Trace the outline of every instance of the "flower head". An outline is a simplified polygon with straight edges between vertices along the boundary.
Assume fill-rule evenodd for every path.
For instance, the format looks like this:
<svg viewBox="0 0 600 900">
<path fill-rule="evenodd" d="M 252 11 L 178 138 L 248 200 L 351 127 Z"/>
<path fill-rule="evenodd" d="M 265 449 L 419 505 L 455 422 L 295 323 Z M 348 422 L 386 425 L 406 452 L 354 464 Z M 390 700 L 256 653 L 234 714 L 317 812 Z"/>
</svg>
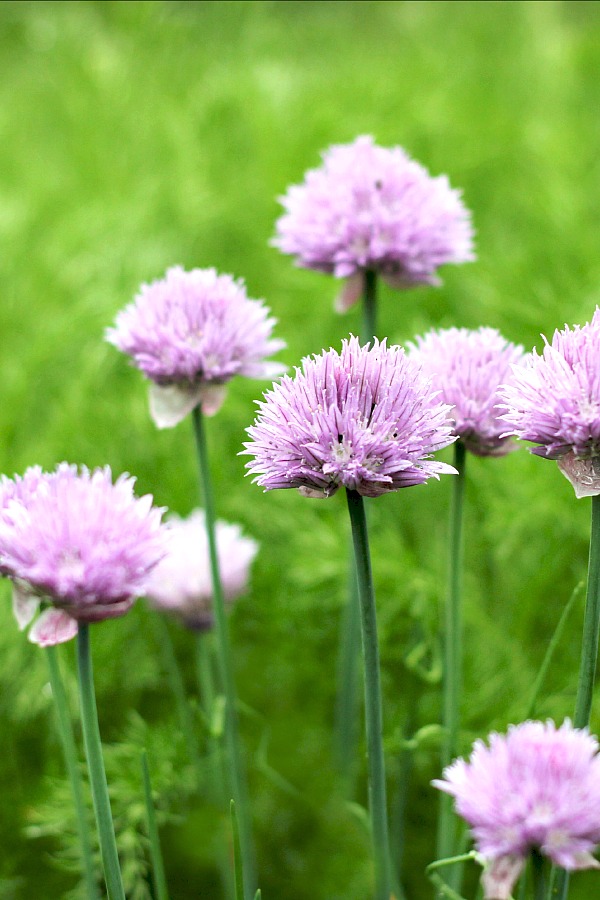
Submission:
<svg viewBox="0 0 600 900">
<path fill-rule="evenodd" d="M 106 339 L 132 358 L 133 362 L 151 381 L 150 401 L 151 413 L 158 427 L 170 427 L 180 421 L 197 405 L 201 405 L 204 413 L 210 416 L 219 410 L 224 398 L 225 386 L 236 374 L 254 378 L 272 377 L 284 371 L 285 367 L 265 359 L 285 346 L 284 342 L 270 338 L 275 322 L 262 302 L 248 298 L 242 281 L 236 281 L 231 275 L 220 275 L 213 269 L 194 269 L 188 272 L 178 266 L 167 270 L 165 277 L 141 288 L 133 303 L 119 313 L 114 327 L 107 330 Z"/>
<path fill-rule="evenodd" d="M 484 873 L 485 897 L 489 900 L 507 900 L 530 852 L 535 850 L 548 857 L 558 866 L 570 870 L 600 867 L 591 854 L 600 840 L 600 760 L 597 740 L 586 731 L 574 729 L 568 719 L 558 730 L 553 723 L 527 722 L 510 728 L 507 735 L 491 734 L 488 745 L 476 741 L 469 761 L 457 760 L 444 770 L 444 778 L 432 784 L 455 797 L 456 811 L 470 824 L 477 849 L 488 864 Z"/>
<path fill-rule="evenodd" d="M 444 472 L 454 472 L 453 467 L 428 459 L 431 453 L 454 441 L 447 418 L 448 407 L 440 402 L 417 365 L 406 357 L 402 348 L 374 340 L 373 345 L 361 346 L 356 337 L 343 341 L 341 355 L 332 349 L 312 358 L 305 358 L 293 379 L 286 375 L 259 403 L 260 411 L 254 426 L 247 429 L 252 440 L 246 443 L 244 453 L 256 457 L 246 465 L 258 484 L 269 490 L 279 488 L 298 488 L 305 496 L 330 497 L 342 486 L 371 497 L 421 483 Z"/>
<path fill-rule="evenodd" d="M 459 263 L 474 259 L 472 226 L 469 213 L 463 205 L 459 192 L 451 188 L 446 176 L 431 177 L 425 168 L 413 160 L 399 147 L 388 149 L 377 146 L 370 136 L 360 136 L 352 144 L 331 146 L 323 155 L 323 166 L 307 172 L 303 184 L 291 186 L 281 201 L 286 213 L 277 222 L 277 234 L 273 242 L 281 251 L 295 257 L 298 265 L 351 280 L 341 296 L 339 307 L 344 310 L 359 298 L 365 269 L 375 270 L 394 288 L 403 288 L 418 284 L 438 284 L 437 267 L 450 262 Z"/>
<path fill-rule="evenodd" d="M 600 494 L 600 369 L 598 362 L 600 351 L 600 309 L 597 308 L 590 323 L 554 332 L 551 344 L 546 341 L 541 356 L 534 350 L 527 362 L 513 367 L 513 379 L 502 391 L 504 414 L 502 418 L 507 424 L 506 431 L 538 445 L 531 450 L 533 454 L 558 461 L 559 468 L 572 483 L 578 497 Z"/>
<path fill-rule="evenodd" d="M 162 511 L 152 507 L 152 497 L 135 498 L 133 494 L 134 479 L 122 475 L 113 485 L 109 467 L 91 471 L 63 463 L 53 473 L 42 473 L 38 467 L 28 470 L 22 478 L 4 479 L 0 493 L 0 570 L 14 581 L 14 611 L 20 627 L 24 628 L 32 621 L 41 603 L 51 604 L 37 620 L 29 635 L 30 640 L 41 645 L 60 643 L 75 636 L 78 622 L 94 622 L 123 615 L 144 591 L 149 574 L 165 553 L 164 529 L 160 522 Z"/>
<path fill-rule="evenodd" d="M 431 376 L 433 385 L 440 390 L 443 400 L 452 407 L 450 414 L 455 433 L 469 451 L 480 456 L 500 456 L 514 448 L 514 443 L 505 435 L 506 429 L 498 408 L 500 386 L 511 379 L 511 364 L 520 362 L 524 356 L 522 348 L 505 340 L 495 328 L 482 327 L 476 330 L 453 328 L 430 332 L 416 339 L 416 344 L 411 347 L 410 356 L 421 364 L 423 371 Z"/>
<path fill-rule="evenodd" d="M 171 613 L 181 619 L 187 627 L 200 630 L 210 628 L 213 622 L 212 610 L 213 596 L 209 559 L 209 552 L 204 511 L 196 510 L 186 519 L 172 518 L 166 522 L 168 534 L 167 553 L 151 574 L 146 594 L 151 605 L 160 610 Z M 217 521 L 216 528 L 217 554 L 225 599 L 231 601 L 243 593 L 247 586 L 250 566 L 258 551 L 258 543 L 242 534 L 240 526 Z"/>
</svg>

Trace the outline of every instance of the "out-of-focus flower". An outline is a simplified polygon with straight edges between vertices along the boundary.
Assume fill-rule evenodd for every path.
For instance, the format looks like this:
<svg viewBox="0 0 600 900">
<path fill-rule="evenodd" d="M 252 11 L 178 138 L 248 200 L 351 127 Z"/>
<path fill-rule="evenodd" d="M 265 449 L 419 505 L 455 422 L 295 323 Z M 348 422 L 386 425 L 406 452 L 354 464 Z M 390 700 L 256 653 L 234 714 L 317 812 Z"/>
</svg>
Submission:
<svg viewBox="0 0 600 900">
<path fill-rule="evenodd" d="M 206 415 L 212 415 L 218 411 L 225 397 L 225 385 L 236 375 L 258 378 L 271 378 L 286 370 L 284 366 L 265 359 L 285 347 L 285 342 L 271 338 L 275 320 L 269 317 L 269 310 L 261 301 L 248 299 L 243 282 L 228 275 L 220 275 L 213 269 L 194 269 L 188 272 L 179 267 L 171 267 L 164 278 L 142 286 L 134 301 L 117 315 L 115 326 L 107 330 L 106 339 L 132 358 L 133 363 L 150 379 L 150 407 L 152 416 L 158 428 L 173 427 L 199 404 Z"/>
<path fill-rule="evenodd" d="M 522 361 L 524 357 L 523 348 L 506 341 L 495 328 L 482 327 L 476 330 L 453 328 L 430 332 L 416 339 L 416 345 L 411 345 L 410 356 L 421 365 L 424 373 L 431 376 L 433 386 L 441 392 L 441 398 L 452 407 L 450 414 L 454 432 L 470 452 L 480 456 L 501 456 L 515 448 L 514 441 L 505 435 L 506 425 L 500 418 L 498 388 L 511 380 L 511 365 Z"/>
<path fill-rule="evenodd" d="M 600 331 L 600 309 L 596 308 L 591 322 L 571 329 L 566 325 L 563 331 L 556 330 L 550 344 L 546 341 L 541 356 L 535 351 L 525 364 L 514 366 L 511 382 L 501 392 L 507 433 L 539 445 L 530 451 L 534 454 L 558 461 L 558 467 L 573 485 L 577 497 L 592 496 L 600 493 Z"/>
<path fill-rule="evenodd" d="M 336 305 L 341 312 L 361 297 L 365 270 L 375 270 L 393 288 L 404 288 L 419 284 L 438 284 L 437 268 L 446 263 L 458 263 L 474 260 L 473 233 L 470 214 L 463 204 L 460 192 L 451 188 L 446 176 L 433 177 L 400 147 L 388 149 L 377 146 L 370 136 L 360 136 L 352 144 L 332 146 L 323 153 L 323 166 L 307 172 L 303 184 L 291 186 L 281 200 L 285 213 L 277 222 L 273 244 L 284 253 L 295 256 L 297 265 L 348 279 Z"/>
<path fill-rule="evenodd" d="M 177 617 L 189 628 L 204 630 L 213 626 L 213 595 L 209 557 L 209 551 L 204 510 L 196 510 L 186 519 L 172 518 L 166 522 L 168 533 L 168 552 L 151 574 L 146 596 L 152 606 Z M 258 544 L 250 538 L 243 536 L 239 525 L 217 521 L 216 528 L 217 555 L 225 600 L 232 601 L 245 591 L 248 583 L 250 567 L 258 551 Z"/>
<path fill-rule="evenodd" d="M 457 811 L 470 825 L 477 850 L 486 862 L 483 878 L 485 897 L 489 900 L 508 900 L 530 852 L 535 849 L 558 866 L 570 870 L 600 867 L 591 853 L 600 842 L 600 760 L 597 740 L 585 730 L 574 729 L 568 719 L 558 730 L 553 723 L 528 722 L 509 728 L 508 735 L 490 734 L 489 745 L 476 741 L 469 761 L 457 760 L 444 770 L 444 779 L 433 781 L 434 786 L 454 796 Z"/>
<path fill-rule="evenodd" d="M 403 349 L 397 346 L 387 347 L 385 340 L 361 347 L 357 337 L 343 342 L 341 354 L 332 349 L 312 358 L 305 358 L 293 379 L 286 375 L 259 403 L 260 411 L 254 426 L 247 429 L 251 439 L 243 453 L 255 457 L 247 466 L 256 482 L 267 490 L 297 487 L 304 496 L 329 498 L 342 486 L 372 497 L 425 482 L 430 477 L 455 471 L 451 466 L 429 459 L 430 454 L 455 440 L 447 417 L 448 407 L 440 401 L 418 366 L 405 356 Z"/>
<path fill-rule="evenodd" d="M 14 581 L 14 612 L 21 630 L 31 623 L 41 605 L 48 604 L 31 629 L 28 639 L 44 647 L 71 639 L 77 634 L 78 622 L 90 623 L 124 615 L 138 596 L 144 593 L 149 574 L 165 553 L 165 535 L 161 520 L 162 510 L 152 507 L 152 497 L 135 498 L 133 494 L 134 479 L 123 475 L 113 484 L 109 467 L 91 471 L 64 463 L 51 473 L 42 473 L 38 467 L 26 471 L 22 478 L 4 479 L 0 488 L 0 571 Z"/>
</svg>

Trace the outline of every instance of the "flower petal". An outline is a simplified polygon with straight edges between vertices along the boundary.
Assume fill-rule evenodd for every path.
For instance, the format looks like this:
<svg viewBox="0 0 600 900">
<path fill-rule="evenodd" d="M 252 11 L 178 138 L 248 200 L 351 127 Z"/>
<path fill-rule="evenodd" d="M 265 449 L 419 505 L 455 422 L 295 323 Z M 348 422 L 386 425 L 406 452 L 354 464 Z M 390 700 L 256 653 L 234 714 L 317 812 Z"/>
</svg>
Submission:
<svg viewBox="0 0 600 900">
<path fill-rule="evenodd" d="M 361 270 L 345 279 L 344 285 L 334 301 L 334 311 L 341 314 L 345 312 L 361 299 L 365 286 L 365 279 L 364 272 Z"/>
<path fill-rule="evenodd" d="M 571 451 L 557 460 L 558 467 L 561 472 L 572 484 L 577 498 L 600 495 L 600 457 L 580 458 Z"/>
</svg>

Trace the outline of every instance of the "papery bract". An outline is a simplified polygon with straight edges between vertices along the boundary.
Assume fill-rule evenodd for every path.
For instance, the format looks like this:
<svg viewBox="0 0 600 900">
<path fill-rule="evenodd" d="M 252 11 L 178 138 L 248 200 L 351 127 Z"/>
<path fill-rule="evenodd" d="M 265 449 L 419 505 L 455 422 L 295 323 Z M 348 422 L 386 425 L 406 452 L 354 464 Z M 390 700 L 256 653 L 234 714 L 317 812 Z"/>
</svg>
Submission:
<svg viewBox="0 0 600 900">
<path fill-rule="evenodd" d="M 447 419 L 448 407 L 440 401 L 416 363 L 407 358 L 402 348 L 374 340 L 373 345 L 361 346 L 356 337 L 343 341 L 341 354 L 332 349 L 317 356 L 304 359 L 294 378 L 286 376 L 259 403 L 259 413 L 255 424 L 247 430 L 252 440 L 246 443 L 244 453 L 255 458 L 246 466 L 265 491 L 279 488 L 298 488 L 306 497 L 330 497 L 342 486 L 371 497 L 425 482 L 428 478 L 455 471 L 451 466 L 429 459 L 430 454 L 455 440 Z"/>
</svg>

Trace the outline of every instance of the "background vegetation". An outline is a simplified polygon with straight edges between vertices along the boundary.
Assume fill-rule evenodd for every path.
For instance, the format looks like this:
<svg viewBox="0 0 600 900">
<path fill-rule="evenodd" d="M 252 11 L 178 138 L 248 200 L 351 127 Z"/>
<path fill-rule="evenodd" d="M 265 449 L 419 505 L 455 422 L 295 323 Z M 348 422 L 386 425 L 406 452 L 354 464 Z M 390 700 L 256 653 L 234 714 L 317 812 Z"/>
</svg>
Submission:
<svg viewBox="0 0 600 900">
<path fill-rule="evenodd" d="M 106 2 L 0 2 L 0 385 L 0 470 L 11 475 L 36 462 L 49 469 L 62 459 L 136 474 L 140 490 L 182 515 L 198 504 L 190 422 L 159 434 L 149 420 L 143 378 L 103 338 L 104 330 L 142 282 L 160 276 L 169 265 L 208 266 L 246 278 L 250 296 L 265 298 L 279 321 L 277 333 L 289 343 L 282 356 L 289 365 L 359 329 L 358 311 L 341 318 L 333 314 L 334 280 L 299 269 L 269 246 L 279 208 L 275 198 L 313 166 L 326 146 L 369 132 L 383 145 L 401 144 L 435 174 L 446 171 L 474 213 L 479 262 L 445 271 L 443 288 L 381 293 L 380 333 L 399 343 L 430 327 L 492 325 L 529 348 L 562 324 L 587 321 L 600 298 L 598 211 L 600 200 L 600 4 L 596 2 L 325 2 Z M 262 545 L 249 592 L 237 605 L 231 620 L 264 898 L 367 900 L 370 882 L 369 842 L 359 814 L 348 804 L 333 762 L 332 741 L 338 632 L 345 595 L 347 533 L 343 498 L 312 503 L 291 492 L 262 493 L 246 479 L 239 450 L 263 384 L 240 379 L 209 430 L 220 517 L 243 525 Z M 578 501 L 556 467 L 521 451 L 502 460 L 468 460 L 467 607 L 464 749 L 474 737 L 523 718 L 531 686 L 562 607 L 586 568 L 589 501 Z M 221 897 L 217 858 L 227 827 L 210 796 L 210 764 L 198 794 L 185 758 L 154 617 L 141 601 L 129 616 L 93 629 L 101 724 L 131 897 L 147 898 L 138 750 L 146 744 L 161 808 L 168 878 L 173 899 Z M 444 595 L 447 482 L 384 497 L 371 505 L 372 539 L 380 616 L 392 806 L 397 812 L 396 782 L 408 783 L 406 879 L 414 900 L 431 896 L 423 869 L 433 857 L 432 831 L 437 799 L 428 781 L 439 773 L 435 734 L 407 757 L 400 738 L 439 720 L 439 604 Z M 0 612 L 0 785 L 0 899 L 79 896 L 70 805 L 54 724 L 45 655 L 27 643 L 13 623 L 8 585 L 2 585 Z M 580 602 L 566 628 L 538 715 L 561 719 L 573 709 L 582 615 Z M 169 626 L 192 697 L 196 691 L 192 643 L 183 630 Z M 594 874 L 574 877 L 572 898 L 589 897 Z M 60 651 L 76 707 L 72 645 Z M 364 770 L 357 771 L 356 800 L 365 803 Z M 598 704 L 591 728 L 600 728 Z"/>
</svg>

